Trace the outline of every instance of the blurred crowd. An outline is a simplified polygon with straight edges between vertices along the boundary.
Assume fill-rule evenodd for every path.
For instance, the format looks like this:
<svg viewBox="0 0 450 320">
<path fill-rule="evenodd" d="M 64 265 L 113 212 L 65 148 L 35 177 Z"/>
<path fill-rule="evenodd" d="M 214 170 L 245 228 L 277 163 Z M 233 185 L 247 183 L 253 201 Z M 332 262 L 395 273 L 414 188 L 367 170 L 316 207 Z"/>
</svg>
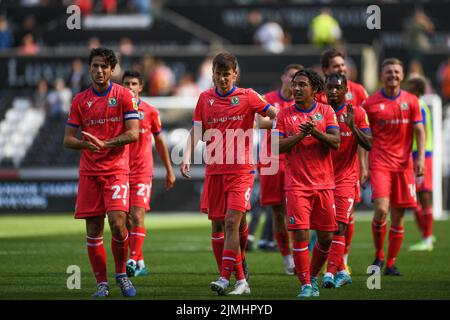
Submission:
<svg viewBox="0 0 450 320">
<path fill-rule="evenodd" d="M 82 13 L 87 15 L 92 14 L 99 14 L 103 13 L 107 14 L 126 13 L 137 13 L 146 14 L 150 13 L 153 3 L 159 3 L 162 1 L 154 0 L 19 0 L 9 1 L 4 2 L 17 4 L 24 7 L 41 6 L 68 6 L 73 4 L 78 5 L 81 9 Z"/>
<path fill-rule="evenodd" d="M 137 57 L 135 53 L 135 45 L 130 37 L 123 37 L 114 45 L 121 61 L 114 74 L 114 80 L 119 82 L 124 69 L 129 69 L 143 72 L 145 81 L 143 95 L 154 96 L 195 96 L 212 85 L 211 59 L 206 57 L 194 74 L 168 62 L 148 55 Z M 37 87 L 35 97 L 38 106 L 47 110 L 52 114 L 65 113 L 68 109 L 68 101 L 77 93 L 89 85 L 89 77 L 86 63 L 76 58 L 72 63 L 72 73 L 64 78 L 52 79 L 50 83 L 42 79 Z M 258 8 L 249 11 L 247 18 L 248 26 L 242 34 L 242 43 L 253 44 L 260 47 L 262 51 L 274 54 L 282 54 L 292 43 L 292 35 L 283 22 L 266 19 Z M 425 76 L 423 66 L 425 54 L 433 48 L 430 38 L 437 28 L 422 8 L 418 7 L 410 18 L 406 20 L 403 30 L 403 37 L 409 57 L 409 65 L 406 69 L 409 76 Z M 42 38 L 43 31 L 34 14 L 26 15 L 19 26 L 12 24 L 4 13 L 0 12 L 0 51 L 13 48 L 21 56 L 36 56 L 45 44 Z M 47 5 L 62 4 L 66 6 L 75 4 L 79 6 L 83 15 L 97 14 L 138 13 L 146 14 L 151 13 L 152 9 L 169 1 L 159 0 L 19 0 L 18 3 L 23 6 Z M 319 48 L 323 48 L 332 46 L 341 48 L 345 41 L 343 32 L 331 9 L 324 7 L 310 22 L 307 36 L 310 43 Z M 435 89 L 428 87 L 428 92 L 440 93 L 445 103 L 450 101 L 450 57 L 441 62 L 433 81 L 440 86 Z M 101 42 L 99 38 L 93 37 L 85 44 L 88 50 L 102 45 L 110 46 Z M 349 79 L 355 80 L 357 76 L 357 69 L 349 56 L 348 59 Z M 238 4 L 273 3 L 277 1 L 266 1 L 236 0 Z M 284 1 L 289 4 L 297 1 Z"/>
<path fill-rule="evenodd" d="M 147 55 L 137 61 L 129 65 L 125 69 L 123 64 L 119 64 L 114 71 L 112 79 L 120 84 L 123 72 L 127 69 L 135 70 L 141 72 L 144 77 L 144 89 L 141 96 L 189 96 L 196 97 L 203 91 L 209 88 L 213 85 L 212 80 L 212 58 L 208 57 L 201 63 L 196 74 L 188 72 L 182 72 L 177 75 L 163 60 Z M 44 79 L 40 79 L 33 96 L 34 107 L 44 110 L 51 116 L 55 116 L 66 115 L 69 111 L 72 98 L 81 91 L 89 87 L 91 82 L 87 63 L 80 59 L 74 59 L 71 64 L 71 74 L 66 78 L 57 78 L 52 84 Z"/>
<path fill-rule="evenodd" d="M 24 7 L 58 5 L 67 7 L 73 4 L 77 5 L 80 9 L 81 15 L 86 16 L 94 14 L 151 14 L 152 8 L 161 2 L 153 0 L 56 0 L 20 0 L 19 4 Z M 28 15 L 23 19 L 21 24 L 17 25 L 12 24 L 8 19 L 5 12 L 0 12 L 0 50 L 12 48 L 18 48 L 18 55 L 35 55 L 39 53 L 39 48 L 45 45 L 42 38 L 43 28 L 37 21 L 35 14 Z"/>
</svg>

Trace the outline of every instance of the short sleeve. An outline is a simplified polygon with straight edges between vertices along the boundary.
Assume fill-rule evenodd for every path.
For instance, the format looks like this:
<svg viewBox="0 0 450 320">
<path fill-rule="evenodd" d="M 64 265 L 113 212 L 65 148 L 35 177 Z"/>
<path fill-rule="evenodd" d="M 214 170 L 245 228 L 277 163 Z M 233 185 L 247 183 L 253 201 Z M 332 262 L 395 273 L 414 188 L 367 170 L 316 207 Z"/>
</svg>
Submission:
<svg viewBox="0 0 450 320">
<path fill-rule="evenodd" d="M 368 108 L 367 99 L 363 101 L 360 106 L 361 106 L 361 107 L 367 114 Z"/>
<path fill-rule="evenodd" d="M 357 105 L 361 105 L 368 97 L 368 94 L 364 87 L 361 85 L 359 85 L 357 91 L 357 102 L 356 100 Z"/>
<path fill-rule="evenodd" d="M 411 114 L 412 120 L 414 124 L 419 123 L 423 123 L 422 115 L 418 99 L 414 96 L 412 96 L 411 103 Z"/>
<path fill-rule="evenodd" d="M 368 93 L 364 87 L 362 87 L 362 95 L 364 99 L 363 100 L 367 99 L 369 97 Z"/>
<path fill-rule="evenodd" d="M 339 130 L 340 129 L 335 112 L 334 111 L 330 105 L 327 109 L 326 116 L 326 131 L 330 130 L 331 129 L 335 129 Z"/>
<path fill-rule="evenodd" d="M 75 127 L 76 128 L 80 127 L 81 123 L 81 115 L 79 109 L 79 96 L 77 96 L 73 99 L 70 110 L 66 124 L 69 126 Z"/>
<path fill-rule="evenodd" d="M 286 137 L 286 131 L 284 117 L 285 119 L 285 113 L 287 113 L 283 110 L 281 110 L 278 114 L 276 119 L 276 123 L 275 130 L 272 130 L 273 135 L 274 134 L 278 134 L 279 136 Z"/>
<path fill-rule="evenodd" d="M 159 111 L 156 108 L 151 110 L 151 133 L 155 135 L 160 133 L 162 129 L 162 125 L 161 123 Z"/>
<path fill-rule="evenodd" d="M 123 116 L 124 120 L 139 120 L 138 107 L 137 102 L 134 96 L 130 90 L 126 89 L 124 89 L 122 95 L 122 108 Z"/>
<path fill-rule="evenodd" d="M 267 111 L 267 110 L 271 105 L 265 98 L 253 90 L 249 90 L 249 94 L 248 96 L 250 108 L 254 113 L 258 113 L 262 115 L 262 116 L 266 116 L 265 112 Z"/>
<path fill-rule="evenodd" d="M 355 109 L 357 117 L 356 120 L 356 126 L 360 129 L 364 131 L 365 130 L 369 130 L 370 128 L 370 123 L 367 114 L 363 108 L 359 107 L 355 108 Z"/>
<path fill-rule="evenodd" d="M 203 99 L 204 95 L 200 95 L 199 100 L 198 98 L 197 104 L 194 111 L 193 120 L 193 125 L 199 125 L 201 126 L 203 122 L 203 116 L 202 118 L 203 110 L 203 104 L 204 106 Z"/>
</svg>

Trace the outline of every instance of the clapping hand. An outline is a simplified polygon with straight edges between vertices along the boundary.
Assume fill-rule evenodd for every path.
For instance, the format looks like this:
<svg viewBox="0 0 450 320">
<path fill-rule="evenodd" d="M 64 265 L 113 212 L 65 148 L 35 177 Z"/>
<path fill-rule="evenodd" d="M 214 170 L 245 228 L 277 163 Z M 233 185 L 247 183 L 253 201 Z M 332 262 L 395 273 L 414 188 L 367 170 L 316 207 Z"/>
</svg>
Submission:
<svg viewBox="0 0 450 320">
<path fill-rule="evenodd" d="M 354 111 L 353 107 L 351 103 L 348 103 L 346 109 L 346 114 L 343 115 L 345 124 L 351 129 L 354 127 Z"/>
<path fill-rule="evenodd" d="M 300 131 L 306 136 L 311 135 L 315 129 L 316 124 L 314 120 L 310 117 L 309 116 L 310 120 L 300 124 L 299 127 Z"/>
</svg>

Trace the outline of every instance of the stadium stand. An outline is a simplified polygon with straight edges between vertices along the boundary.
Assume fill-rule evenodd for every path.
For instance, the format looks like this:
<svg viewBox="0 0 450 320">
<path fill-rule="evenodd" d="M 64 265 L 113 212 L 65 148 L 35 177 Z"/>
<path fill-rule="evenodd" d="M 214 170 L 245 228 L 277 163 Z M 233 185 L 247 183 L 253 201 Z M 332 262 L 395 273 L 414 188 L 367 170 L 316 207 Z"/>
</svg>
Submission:
<svg viewBox="0 0 450 320">
<path fill-rule="evenodd" d="M 18 98 L 14 100 L 13 105 L 5 114 L 5 119 L 0 124 L 0 160 L 10 158 L 16 167 L 20 164 L 29 147 L 33 142 L 34 138 L 44 121 L 45 117 L 45 111 L 33 108 L 30 100 Z"/>
<path fill-rule="evenodd" d="M 51 91 L 57 78 L 63 78 L 74 95 L 88 85 L 87 63 L 86 58 L 91 47 L 99 44 L 113 48 L 120 56 L 119 67 L 113 78 L 118 82 L 124 69 L 137 69 L 145 75 L 144 98 L 153 94 L 168 97 L 176 95 L 183 79 L 191 77 L 193 92 L 208 84 L 211 75 L 202 73 L 202 64 L 208 70 L 208 58 L 220 49 L 230 50 L 239 57 L 241 74 L 238 85 L 251 87 L 261 93 L 273 90 L 279 83 L 279 72 L 286 65 L 297 61 L 320 70 L 318 57 L 322 49 L 309 44 L 308 32 L 309 23 L 323 6 L 313 1 L 286 0 L 282 1 L 218 1 L 194 0 L 187 3 L 179 0 L 151 1 L 152 8 L 135 7 L 136 1 L 126 0 L 116 1 L 117 7 L 105 8 L 102 1 L 91 1 L 92 7 L 82 9 L 83 17 L 93 17 L 94 25 L 82 25 L 81 30 L 68 30 L 66 24 L 68 16 L 67 7 L 76 1 L 34 1 L 38 5 L 26 6 L 17 1 L 0 1 L 0 16 L 5 17 L 14 39 L 14 48 L 0 48 L 0 122 L 9 121 L 10 113 L 19 101 L 31 101 L 40 80 L 45 79 Z M 356 0 L 327 3 L 342 28 L 343 40 L 342 45 L 353 67 L 352 79 L 363 83 L 371 93 L 378 87 L 378 62 L 388 56 L 395 56 L 403 60 L 409 75 L 411 58 L 407 51 L 403 30 L 404 24 L 413 14 L 417 4 L 413 1 L 390 1 L 388 5 L 380 2 L 382 30 L 368 30 L 366 26 L 367 14 L 366 10 L 371 1 Z M 65 114 L 55 116 L 35 110 L 28 102 L 27 113 L 38 118 L 23 133 L 23 137 L 11 134 L 12 129 L 19 130 L 18 126 L 2 125 L 0 140 L 0 168 L 76 168 L 80 153 L 62 148 L 62 140 L 65 124 Z M 440 82 L 437 71 L 450 54 L 449 44 L 450 22 L 444 2 L 431 0 L 422 5 L 436 28 L 429 36 L 432 49 L 424 54 L 422 72 L 431 82 L 434 92 L 440 93 Z M 258 11 L 263 21 L 273 20 L 280 24 L 287 35 L 285 50 L 279 54 L 264 53 L 252 37 L 258 23 L 254 24 L 250 15 Z M 160 110 L 170 152 L 191 124 L 192 110 L 195 102 L 187 109 L 172 108 L 168 98 L 163 105 L 155 104 Z M 136 13 L 149 17 L 148 23 L 132 28 L 100 28 L 94 18 L 100 16 L 113 21 L 119 17 L 135 17 Z M 27 32 L 34 36 L 38 51 L 29 55 L 19 55 L 18 49 Z M 170 82 L 168 90 L 155 89 L 154 84 L 161 78 Z M 445 137 L 448 137 L 448 107 L 443 106 Z M 161 167 L 159 157 L 154 155 L 156 171 Z M 444 162 L 444 175 L 449 176 L 448 162 Z M 21 141 L 21 147 L 10 147 L 12 141 Z M 24 122 L 25 114 L 21 114 L 19 123 Z M 403 13 L 399 20 L 397 12 Z"/>
<path fill-rule="evenodd" d="M 35 142 L 28 151 L 23 161 L 23 166 L 28 167 L 45 167 L 51 164 L 56 167 L 74 167 L 78 165 L 80 156 L 80 153 L 74 150 L 70 150 L 63 148 L 63 138 L 65 126 L 65 116 L 55 117 L 47 116 L 44 123 L 36 137 Z"/>
</svg>

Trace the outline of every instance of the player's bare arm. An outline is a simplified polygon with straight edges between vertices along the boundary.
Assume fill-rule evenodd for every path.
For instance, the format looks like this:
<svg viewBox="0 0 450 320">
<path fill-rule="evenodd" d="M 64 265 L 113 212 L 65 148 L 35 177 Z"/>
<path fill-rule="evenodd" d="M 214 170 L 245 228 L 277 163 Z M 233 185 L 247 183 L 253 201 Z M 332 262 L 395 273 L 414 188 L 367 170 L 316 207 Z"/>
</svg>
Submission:
<svg viewBox="0 0 450 320">
<path fill-rule="evenodd" d="M 165 187 L 167 191 L 171 190 L 174 186 L 175 184 L 176 178 L 174 174 L 173 169 L 171 164 L 168 150 L 164 140 L 160 135 L 154 135 L 155 146 L 159 156 L 165 167 L 166 172 Z"/>
<path fill-rule="evenodd" d="M 365 184 L 368 180 L 369 179 L 368 160 L 368 151 L 360 146 L 358 146 L 358 158 L 360 170 L 360 185 L 364 188 L 365 188 Z"/>
<path fill-rule="evenodd" d="M 424 174 L 425 166 L 425 132 L 424 128 L 423 123 L 418 123 L 414 124 L 414 133 L 416 138 L 418 155 L 416 159 L 414 161 L 414 169 L 415 173 L 417 176 L 421 176 Z"/>
<path fill-rule="evenodd" d="M 137 141 L 139 137 L 139 120 L 135 119 L 130 119 L 125 122 L 126 131 L 117 137 L 114 138 L 110 140 L 106 141 L 106 145 L 105 147 L 109 148 L 114 147 L 121 146 Z"/>
<path fill-rule="evenodd" d="M 273 127 L 273 121 L 269 118 L 271 117 L 264 117 L 258 114 L 257 117 L 258 128 L 261 129 L 272 129 Z"/>
<path fill-rule="evenodd" d="M 340 137 L 339 130 L 337 129 L 332 128 L 328 129 L 326 133 L 323 132 L 317 129 L 315 125 L 314 126 L 311 122 L 307 122 L 306 124 L 311 127 L 311 135 L 323 144 L 335 150 L 338 150 L 340 145 Z"/>
<path fill-rule="evenodd" d="M 183 156 L 183 162 L 180 168 L 180 171 L 182 175 L 186 178 L 192 178 L 189 174 L 190 168 L 191 156 L 194 152 L 194 150 L 198 142 L 201 138 L 202 136 L 201 127 L 195 126 L 194 126 L 190 131 L 184 151 Z"/>
<path fill-rule="evenodd" d="M 70 126 L 66 126 L 65 130 L 64 141 L 64 147 L 66 148 L 79 150 L 82 149 L 88 149 L 93 152 L 98 152 L 100 149 L 97 145 L 87 140 L 81 140 L 76 137 L 76 134 L 78 130 L 78 128 L 72 127 Z"/>
<path fill-rule="evenodd" d="M 270 106 L 266 111 L 266 115 L 272 120 L 276 118 L 279 111 L 278 110 L 278 109 L 272 106 Z"/>
<path fill-rule="evenodd" d="M 290 152 L 294 146 L 302 140 L 306 135 L 302 132 L 299 133 L 293 136 L 285 138 L 284 137 L 280 137 L 279 142 L 279 153 L 281 153 Z"/>
<path fill-rule="evenodd" d="M 257 116 L 258 128 L 263 129 L 272 129 L 274 124 L 273 119 L 275 119 L 279 110 L 276 108 L 272 106 L 271 106 L 267 109 L 266 114 L 268 116 L 264 117 L 258 114 Z"/>
<path fill-rule="evenodd" d="M 125 122 L 126 131 L 120 135 L 112 139 L 104 141 L 87 132 L 83 131 L 82 130 L 82 134 L 101 149 L 104 148 L 112 148 L 125 145 L 134 142 L 138 140 L 139 134 L 139 120 L 131 119 Z"/>
<path fill-rule="evenodd" d="M 352 105 L 353 104 L 347 104 L 346 109 L 346 114 L 344 114 L 344 120 L 345 124 L 349 127 L 353 134 L 358 144 L 359 145 L 365 149 L 365 150 L 370 151 L 372 146 L 372 136 L 370 132 L 364 132 L 359 128 L 356 126 L 354 121 L 355 113 L 354 109 Z"/>
</svg>

